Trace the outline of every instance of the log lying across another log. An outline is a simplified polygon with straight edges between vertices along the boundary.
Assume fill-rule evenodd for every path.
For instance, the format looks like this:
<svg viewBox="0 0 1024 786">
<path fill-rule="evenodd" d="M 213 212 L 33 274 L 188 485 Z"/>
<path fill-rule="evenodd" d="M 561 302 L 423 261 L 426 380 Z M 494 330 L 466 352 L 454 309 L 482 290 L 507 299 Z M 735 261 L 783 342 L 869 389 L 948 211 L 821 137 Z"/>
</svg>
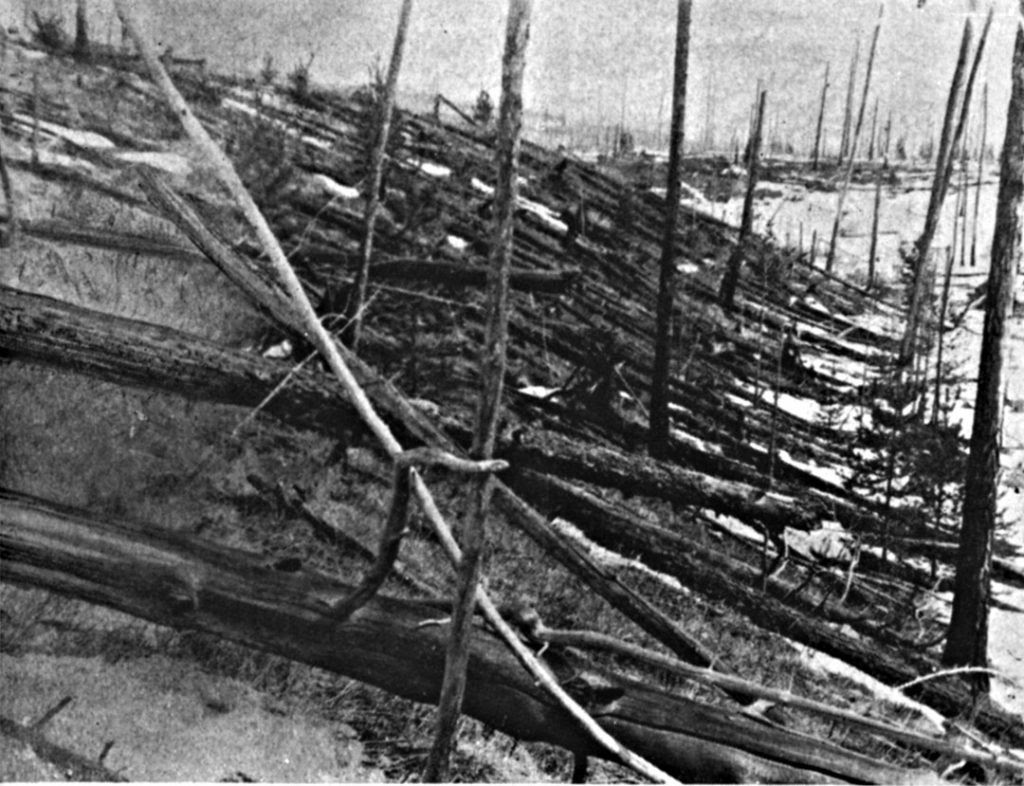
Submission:
<svg viewBox="0 0 1024 786">
<path fill-rule="evenodd" d="M 38 587 L 101 604 L 165 625 L 206 631 L 240 643 L 349 676 L 415 701 L 435 702 L 441 685 L 447 631 L 436 604 L 377 597 L 343 623 L 330 616 L 331 601 L 344 596 L 351 587 L 311 571 L 281 572 L 260 556 L 141 524 L 100 520 L 81 511 L 0 489 L 0 555 L 3 581 Z M 739 714 L 676 697 L 613 674 L 598 672 L 567 653 L 552 653 L 550 664 L 561 677 L 572 677 L 594 718 L 622 743 L 682 780 L 706 782 L 906 782 L 930 775 L 892 767 L 823 742 L 758 723 Z M 544 741 L 587 755 L 602 755 L 559 706 L 539 688 L 497 638 L 481 628 L 474 637 L 464 711 L 516 738 Z"/>
<path fill-rule="evenodd" d="M 66 367 L 104 379 L 244 406 L 254 406 L 275 388 L 288 371 L 288 365 L 222 347 L 173 330 L 95 312 L 48 298 L 0 286 L 0 348 L 39 362 Z M 881 658 L 876 646 L 846 636 L 822 622 L 717 571 L 688 554 L 686 544 L 677 542 L 659 527 L 639 527 L 637 519 L 624 517 L 607 505 L 591 505 L 594 500 L 563 480 L 554 484 L 541 473 L 529 471 L 530 461 L 521 466 L 526 472 L 513 484 L 535 507 L 554 513 L 571 509 L 577 515 L 565 515 L 600 544 L 638 555 L 652 566 L 673 573 L 699 591 L 735 604 L 759 625 L 839 657 L 889 684 L 900 684 L 920 676 L 920 667 L 896 652 Z M 507 486 L 499 482 L 496 489 L 503 508 L 538 543 L 603 595 L 617 608 L 627 609 L 647 631 L 685 658 L 686 643 L 649 613 L 642 624 L 634 592 L 593 566 L 574 544 L 569 544 Z M 358 420 L 329 378 L 300 370 L 264 411 L 288 424 L 337 435 L 340 428 L 360 429 Z M 971 698 L 953 681 L 928 681 L 912 691 L 921 700 L 952 716 L 966 711 Z M 423 419 L 422 413 L 396 398 L 386 407 L 388 415 L 425 443 L 451 448 L 453 444 Z M 1020 719 L 991 703 L 979 710 L 976 721 L 982 730 L 1021 745 L 1024 741 Z M 761 515 L 786 515 L 782 506 L 758 509 Z M 674 474 L 668 473 L 665 488 L 678 497 L 679 490 L 670 486 Z M 356 368 L 362 376 L 370 373 L 361 363 Z M 546 460 L 533 465 L 553 470 Z M 692 504 L 695 498 L 685 496 L 677 501 Z M 368 388 L 378 394 L 384 392 L 376 385 Z M 575 472 L 567 475 L 589 481 Z"/>
</svg>

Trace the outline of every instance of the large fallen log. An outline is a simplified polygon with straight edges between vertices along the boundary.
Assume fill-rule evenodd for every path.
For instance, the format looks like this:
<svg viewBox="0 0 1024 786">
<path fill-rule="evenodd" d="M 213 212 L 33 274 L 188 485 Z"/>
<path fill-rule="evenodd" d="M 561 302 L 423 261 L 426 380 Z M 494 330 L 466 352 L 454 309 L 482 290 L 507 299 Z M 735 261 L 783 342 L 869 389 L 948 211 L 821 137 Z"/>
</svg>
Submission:
<svg viewBox="0 0 1024 786">
<path fill-rule="evenodd" d="M 12 355 L 88 373 L 118 383 L 154 388 L 220 402 L 255 407 L 289 375 L 290 365 L 227 348 L 180 331 L 89 310 L 50 298 L 0 286 L 0 346 Z M 337 390 L 309 370 L 299 370 L 290 377 L 286 394 L 271 399 L 264 407 L 266 412 L 297 426 L 317 429 L 339 437 L 344 430 L 360 430 L 360 421 Z"/>
<path fill-rule="evenodd" d="M 0 347 L 35 361 L 65 367 L 105 379 L 234 404 L 255 405 L 273 390 L 288 371 L 288 365 L 220 347 L 177 331 L 82 309 L 50 298 L 0 287 Z M 725 593 L 719 597 L 737 605 L 758 624 L 834 655 L 893 685 L 918 677 L 921 671 L 899 659 L 876 658 L 874 646 L 851 639 L 817 620 L 735 581 L 690 557 L 684 544 L 654 538 L 638 519 L 609 515 L 610 508 L 589 506 L 587 495 L 572 494 L 558 503 L 559 511 L 603 545 L 643 556 L 650 566 L 678 575 L 686 584 L 694 577 L 705 577 L 696 589 Z M 524 531 L 596 592 L 689 662 L 706 665 L 701 653 L 650 605 L 551 528 L 533 506 L 553 511 L 550 483 L 534 490 L 517 484 L 517 491 L 527 495 L 528 503 L 500 481 L 495 486 L 503 510 Z M 339 424 L 358 429 L 356 418 L 329 380 L 305 370 L 296 374 L 264 410 L 286 423 L 337 435 Z M 421 441 L 458 449 L 414 408 L 377 384 L 373 393 L 387 396 L 387 411 Z M 930 681 L 915 688 L 920 700 L 954 715 L 969 706 L 969 698 L 955 684 Z M 1018 720 L 995 709 L 982 712 L 978 720 L 984 730 L 999 735 Z M 361 365 L 355 368 L 360 375 L 372 373 Z"/>
<path fill-rule="evenodd" d="M 597 544 L 623 554 L 639 557 L 649 567 L 662 571 L 709 598 L 722 601 L 747 616 L 756 625 L 833 656 L 892 686 L 908 683 L 938 668 L 938 664 L 920 655 L 898 651 L 875 640 L 847 635 L 826 622 L 742 581 L 742 571 L 729 568 L 723 555 L 711 554 L 690 539 L 668 529 L 646 521 L 604 501 L 564 480 L 517 468 L 507 479 L 516 491 L 540 509 L 569 520 Z M 906 694 L 953 718 L 973 712 L 975 724 L 983 731 L 1017 746 L 1024 745 L 1024 720 L 984 697 L 974 705 L 969 691 L 959 680 L 925 680 L 908 689 Z"/>
<path fill-rule="evenodd" d="M 608 448 L 593 446 L 581 447 L 566 439 L 547 434 L 536 444 L 522 444 L 501 452 L 501 456 L 514 466 L 620 489 L 626 494 L 650 496 L 689 506 L 704 507 L 751 522 L 763 524 L 772 531 L 781 532 L 787 526 L 802 529 L 813 529 L 829 513 L 824 505 L 768 492 L 748 484 L 716 478 L 693 470 L 683 469 L 639 455 L 627 455 Z"/>
<path fill-rule="evenodd" d="M 415 701 L 436 702 L 443 672 L 446 631 L 435 604 L 377 597 L 342 623 L 331 616 L 331 602 L 346 595 L 351 587 L 312 571 L 280 572 L 266 558 L 142 524 L 100 520 L 84 512 L 0 489 L 0 555 L 3 581 L 43 588 L 110 607 L 171 627 L 206 631 L 240 643 L 353 677 Z M 923 774 L 899 769 L 822 742 L 757 723 L 739 714 L 676 697 L 610 673 L 599 672 L 567 652 L 553 653 L 548 664 L 576 690 L 600 725 L 632 749 L 682 780 L 749 782 L 905 782 Z M 529 677 L 501 642 L 488 631 L 480 628 L 474 637 L 464 709 L 469 714 L 517 738 L 545 741 L 588 756 L 602 753 Z"/>
</svg>

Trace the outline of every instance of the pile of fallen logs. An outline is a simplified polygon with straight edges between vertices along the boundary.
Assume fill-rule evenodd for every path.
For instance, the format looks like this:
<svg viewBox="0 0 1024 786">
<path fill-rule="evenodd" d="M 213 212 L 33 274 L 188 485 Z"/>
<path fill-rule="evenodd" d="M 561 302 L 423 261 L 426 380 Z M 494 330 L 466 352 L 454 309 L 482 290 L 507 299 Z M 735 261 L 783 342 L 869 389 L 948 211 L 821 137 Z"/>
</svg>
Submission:
<svg viewBox="0 0 1024 786">
<path fill-rule="evenodd" d="M 677 296 L 676 341 L 680 356 L 670 398 L 676 427 L 668 462 L 642 456 L 643 405 L 651 370 L 660 199 L 589 165 L 525 144 L 512 278 L 509 412 L 496 455 L 513 467 L 497 486 L 501 512 L 584 583 L 686 661 L 706 667 L 713 658 L 674 621 L 590 558 L 585 549 L 549 524 L 554 516 L 569 520 L 596 544 L 635 556 L 701 594 L 736 608 L 757 625 L 841 658 L 888 684 L 903 684 L 938 667 L 933 657 L 911 651 L 878 622 L 898 613 L 897 601 L 930 586 L 927 574 L 897 564 L 849 566 L 842 600 L 809 588 L 814 570 L 833 577 L 832 569 L 792 559 L 785 574 L 767 576 L 754 549 L 713 550 L 678 523 L 685 519 L 712 530 L 723 516 L 753 527 L 784 551 L 786 528 L 811 530 L 832 519 L 867 538 L 882 527 L 879 505 L 807 469 L 810 463 L 842 465 L 851 433 L 774 406 L 774 390 L 820 404 L 854 396 L 850 385 L 816 368 L 776 364 L 789 332 L 811 349 L 879 373 L 891 359 L 893 340 L 849 321 L 871 299 L 807 269 L 791 254 L 760 243 L 738 293 L 735 317 L 716 308 L 718 260 L 736 242 L 734 228 L 691 209 L 676 252 L 685 273 Z M 332 626 L 315 599 L 341 586 L 309 573 L 282 575 L 245 554 L 101 521 L 8 493 L 0 501 L 5 578 L 79 594 L 159 622 L 202 629 L 357 677 L 418 700 L 436 700 L 445 637 L 420 625 L 437 607 L 378 597 L 347 623 Z M 460 453 L 468 447 L 479 342 L 493 177 L 488 133 L 403 113 L 398 120 L 401 143 L 388 173 L 363 341 L 360 357 L 345 360 L 402 440 Z M 57 365 L 118 382 L 251 407 L 263 404 L 266 415 L 336 436 L 364 428 L 335 384 L 319 371 L 219 346 L 186 334 L 0 287 L 0 347 L 20 359 Z M 294 137 L 294 179 L 272 211 L 274 228 L 322 312 L 342 312 L 353 278 L 363 201 L 346 195 L 359 176 L 363 111 L 359 101 L 322 95 L 316 110 L 281 100 L 260 104 L 251 92 L 232 86 L 229 99 L 200 113 L 219 132 L 255 115 Z M 699 772 L 705 780 L 903 780 L 907 774 L 721 710 L 712 710 L 610 675 L 596 673 L 584 692 L 595 717 L 632 749 L 682 778 Z M 252 246 L 227 244 L 197 213 L 191 200 L 148 171 L 138 175 L 145 199 L 81 173 L 53 167 L 39 172 L 171 218 L 183 231 L 181 243 L 49 222 L 22 222 L 23 237 L 213 263 L 263 311 L 273 329 L 301 344 L 302 328 Z M 596 753 L 498 644 L 478 635 L 467 711 L 516 736 L 550 741 L 585 754 Z M 972 708 L 972 697 L 956 683 L 927 680 L 907 693 L 951 717 Z M 992 703 L 973 707 L 978 728 L 1014 744 L 1024 744 L 1021 721 Z M 672 504 L 677 514 L 655 525 L 603 497 L 605 489 Z M 444 421 L 430 420 L 405 394 L 436 403 Z M 581 673 L 569 652 L 560 671 Z M 151 562 L 126 557 L 135 543 Z M 82 545 L 93 537 L 104 544 L 95 552 Z M 290 636 L 274 635 L 269 614 Z M 884 573 L 889 592 L 873 590 Z"/>
</svg>

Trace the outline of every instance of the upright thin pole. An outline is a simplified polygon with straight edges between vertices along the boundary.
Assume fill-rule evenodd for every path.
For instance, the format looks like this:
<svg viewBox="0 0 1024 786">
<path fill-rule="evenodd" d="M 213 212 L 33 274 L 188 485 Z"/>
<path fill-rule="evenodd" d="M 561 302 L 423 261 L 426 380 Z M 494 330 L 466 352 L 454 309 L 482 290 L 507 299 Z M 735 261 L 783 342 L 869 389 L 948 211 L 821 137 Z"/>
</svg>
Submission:
<svg viewBox="0 0 1024 786">
<path fill-rule="evenodd" d="M 665 212 L 656 313 L 655 353 L 652 374 L 651 403 L 648 438 L 648 452 L 655 457 L 663 457 L 668 453 L 670 421 L 668 403 L 671 339 L 671 322 L 674 298 L 675 258 L 675 242 L 679 211 L 681 167 L 683 154 L 690 25 L 692 5 L 691 0 L 678 0 L 677 27 L 674 69 L 674 84 Z"/>
<path fill-rule="evenodd" d="M 997 479 L 1000 463 L 1000 442 L 1005 376 L 1004 363 L 1004 337 L 1013 299 L 1012 291 L 1020 254 L 1021 234 L 1020 214 L 1024 184 L 1024 31 L 1018 23 L 1012 65 L 1011 93 L 1002 156 L 995 231 L 986 294 L 986 305 L 976 399 L 966 475 L 963 517 L 957 559 L 952 612 L 942 662 L 949 666 L 987 667 L 988 619 L 993 535 L 997 519 Z M 985 692 L 989 689 L 988 673 L 978 673 L 969 677 L 975 689 Z"/>
<path fill-rule="evenodd" d="M 983 87 L 982 108 L 982 120 L 981 135 L 978 159 L 978 170 L 973 213 L 972 235 L 970 259 L 970 266 L 975 268 L 977 260 L 977 230 L 979 218 L 980 202 L 984 172 L 984 166 L 988 115 L 988 85 L 986 81 Z"/>
<path fill-rule="evenodd" d="M 471 456 L 478 459 L 491 458 L 495 445 L 506 364 L 508 306 L 508 283 L 513 247 L 513 235 L 522 121 L 522 91 L 532 0 L 509 0 L 502 71 L 502 87 L 496 155 L 497 175 L 495 195 L 494 233 L 488 277 L 488 308 L 484 342 L 480 358 L 481 391 L 477 410 Z M 437 732 L 424 771 L 424 782 L 447 781 L 456 728 L 462 705 L 480 571 L 480 560 L 485 540 L 485 523 L 493 487 L 491 475 L 484 475 L 474 483 L 470 512 L 463 536 L 463 555 L 459 565 L 456 594 L 451 620 L 444 675 L 439 703 Z"/>
<path fill-rule="evenodd" d="M 852 137 L 844 180 L 839 192 L 835 217 L 826 262 L 826 272 L 831 273 L 834 265 L 838 235 L 842 216 L 843 207 L 851 179 L 855 162 L 858 143 L 863 121 L 869 91 L 874 59 L 881 28 L 882 16 L 884 6 L 880 5 L 878 18 L 872 37 L 865 77 L 856 123 Z"/>
<path fill-rule="evenodd" d="M 734 307 L 734 301 L 746 244 L 751 232 L 753 220 L 753 197 L 757 182 L 764 113 L 767 92 L 762 91 L 759 97 L 757 113 L 755 117 L 754 132 L 751 140 L 748 167 L 748 181 L 737 245 L 730 256 L 726 272 L 722 280 L 719 292 L 719 301 L 723 309 L 730 310 Z"/>
<path fill-rule="evenodd" d="M 875 284 L 880 213 L 882 186 L 884 175 L 888 168 L 888 161 L 884 160 L 882 168 L 876 174 L 875 192 L 873 210 L 871 237 L 868 261 L 868 272 L 867 289 L 872 289 Z"/>
<path fill-rule="evenodd" d="M 346 337 L 352 349 L 358 351 L 372 255 L 375 225 L 380 205 L 380 192 L 397 85 L 412 5 L 412 0 L 403 0 L 381 103 L 380 124 L 378 128 L 376 143 L 371 151 L 370 174 L 360 250 L 360 264 L 355 285 L 355 296 L 351 301 L 348 309 L 349 327 Z"/>
<path fill-rule="evenodd" d="M 826 63 L 825 73 L 823 83 L 816 127 L 815 138 L 812 156 L 813 161 L 812 165 L 812 169 L 816 171 L 819 165 L 820 147 L 823 125 L 823 120 L 829 83 L 829 79 L 830 63 Z"/>
<path fill-rule="evenodd" d="M 878 98 L 876 97 L 874 104 L 872 115 L 871 127 L 867 157 L 869 161 L 873 161 L 875 156 L 878 107 Z"/>
<path fill-rule="evenodd" d="M 847 154 L 850 138 L 857 67 L 859 60 L 860 41 L 858 37 L 851 60 L 848 81 L 848 86 L 845 105 L 842 132 L 837 166 L 842 164 Z"/>
</svg>

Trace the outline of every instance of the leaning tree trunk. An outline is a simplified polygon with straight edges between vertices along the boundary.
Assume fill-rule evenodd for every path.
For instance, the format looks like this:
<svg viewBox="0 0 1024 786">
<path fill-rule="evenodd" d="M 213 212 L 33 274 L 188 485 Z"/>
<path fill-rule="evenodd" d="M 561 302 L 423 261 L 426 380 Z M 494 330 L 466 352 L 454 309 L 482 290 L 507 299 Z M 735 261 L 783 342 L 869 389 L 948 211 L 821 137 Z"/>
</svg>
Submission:
<svg viewBox="0 0 1024 786">
<path fill-rule="evenodd" d="M 485 336 L 480 358 L 481 388 L 471 455 L 478 460 L 493 456 L 500 413 L 506 364 L 509 304 L 509 277 L 513 248 L 513 239 L 522 118 L 522 91 L 532 0 L 510 0 L 502 72 L 502 89 L 496 157 L 495 223 L 488 281 L 488 306 Z M 480 562 L 485 540 L 485 526 L 493 488 L 493 477 L 484 475 L 474 483 L 471 495 L 471 510 L 463 535 L 463 556 L 459 565 L 456 595 L 452 616 L 436 735 L 424 772 L 424 781 L 448 781 L 450 757 L 466 684 L 476 595 L 480 577 Z"/>
<path fill-rule="evenodd" d="M 1018 26 L 1012 65 L 1012 86 L 1002 158 L 995 231 L 987 289 L 987 302 L 978 377 L 978 386 L 968 461 L 952 615 L 943 660 L 946 665 L 987 666 L 988 613 L 993 532 L 996 522 L 996 501 L 1004 380 L 1004 336 L 1013 298 L 1013 286 L 1021 248 L 1021 226 L 1019 214 L 1024 197 L 1024 28 Z M 990 685 L 987 674 L 977 673 L 970 680 L 978 690 L 987 691 Z"/>
<path fill-rule="evenodd" d="M 679 0 L 678 6 L 674 77 L 674 86 L 666 196 L 656 316 L 655 352 L 652 376 L 648 447 L 651 456 L 660 457 L 667 453 L 670 427 L 669 406 L 670 340 L 675 272 L 675 240 L 679 209 L 681 168 L 683 152 L 691 6 L 691 0 Z"/>
<path fill-rule="evenodd" d="M 383 95 L 376 97 L 379 102 L 380 110 L 376 142 L 372 149 L 366 207 L 364 215 L 363 234 L 360 250 L 360 266 L 358 271 L 353 299 L 350 303 L 347 315 L 349 322 L 345 337 L 353 351 L 357 351 L 360 338 L 363 313 L 366 306 L 366 297 L 376 221 L 380 205 L 380 195 L 398 79 L 412 4 L 412 0 L 403 0 L 384 88 Z"/>
</svg>

